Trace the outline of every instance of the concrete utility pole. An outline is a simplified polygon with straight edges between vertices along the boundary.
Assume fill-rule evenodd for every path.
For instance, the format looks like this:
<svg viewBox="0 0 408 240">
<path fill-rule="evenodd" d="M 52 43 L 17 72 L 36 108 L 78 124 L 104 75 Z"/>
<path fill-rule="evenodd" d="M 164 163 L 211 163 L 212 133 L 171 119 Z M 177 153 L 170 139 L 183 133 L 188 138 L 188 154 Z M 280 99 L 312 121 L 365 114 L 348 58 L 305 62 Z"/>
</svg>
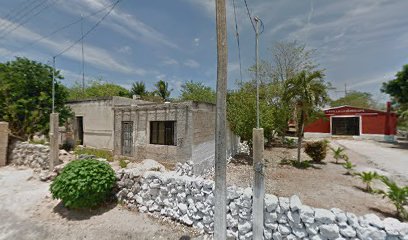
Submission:
<svg viewBox="0 0 408 240">
<path fill-rule="evenodd" d="M 53 63 L 52 80 L 52 113 L 56 112 L 55 111 L 55 55 L 53 58 Z"/>
<path fill-rule="evenodd" d="M 263 158 L 264 144 L 264 130 L 260 128 L 259 117 L 259 74 L 258 51 L 259 23 L 260 19 L 256 16 L 254 19 L 256 23 L 256 64 L 256 82 L 257 88 L 256 93 L 257 127 L 253 129 L 253 160 L 254 176 L 253 199 L 253 239 L 263 239 L 264 204 L 265 187 L 264 180 L 264 162 Z"/>
<path fill-rule="evenodd" d="M 81 37 L 82 41 L 81 39 L 82 62 L 82 92 L 84 96 L 85 94 L 85 83 L 84 66 L 84 43 L 83 26 L 83 16 L 81 13 Z"/>
<path fill-rule="evenodd" d="M 216 0 L 216 22 L 217 44 L 217 84 L 216 117 L 215 151 L 215 200 L 214 223 L 214 240 L 226 240 L 226 168 L 226 103 L 227 81 L 227 68 L 228 60 L 227 41 L 226 18 L 226 9 L 225 0 Z"/>
</svg>

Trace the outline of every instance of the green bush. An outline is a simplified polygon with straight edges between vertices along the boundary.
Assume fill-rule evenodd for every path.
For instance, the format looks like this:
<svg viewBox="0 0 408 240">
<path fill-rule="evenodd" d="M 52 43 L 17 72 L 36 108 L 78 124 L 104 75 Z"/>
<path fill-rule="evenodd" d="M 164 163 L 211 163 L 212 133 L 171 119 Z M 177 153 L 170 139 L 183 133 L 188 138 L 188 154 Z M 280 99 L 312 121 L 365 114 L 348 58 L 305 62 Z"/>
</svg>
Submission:
<svg viewBox="0 0 408 240">
<path fill-rule="evenodd" d="M 110 150 L 106 150 L 93 148 L 80 147 L 76 147 L 74 151 L 75 154 L 78 155 L 84 154 L 85 155 L 93 155 L 97 158 L 103 158 L 110 162 L 114 161 L 113 160 L 113 155 L 111 151 Z"/>
<path fill-rule="evenodd" d="M 119 166 L 122 168 L 126 168 L 127 166 L 127 162 L 125 160 L 127 159 L 119 159 Z"/>
<path fill-rule="evenodd" d="M 87 159 L 85 160 L 75 160 L 66 165 L 59 176 L 57 176 L 51 185 L 50 190 L 54 199 L 61 199 L 65 206 L 69 208 L 92 208 L 101 204 L 108 196 L 111 192 L 116 180 L 115 173 L 110 165 L 97 160 Z"/>
<path fill-rule="evenodd" d="M 310 157 L 311 157 L 314 162 L 320 162 L 324 159 L 325 159 L 327 152 L 327 141 L 316 141 L 312 142 L 307 142 L 305 146 L 305 153 Z"/>
</svg>

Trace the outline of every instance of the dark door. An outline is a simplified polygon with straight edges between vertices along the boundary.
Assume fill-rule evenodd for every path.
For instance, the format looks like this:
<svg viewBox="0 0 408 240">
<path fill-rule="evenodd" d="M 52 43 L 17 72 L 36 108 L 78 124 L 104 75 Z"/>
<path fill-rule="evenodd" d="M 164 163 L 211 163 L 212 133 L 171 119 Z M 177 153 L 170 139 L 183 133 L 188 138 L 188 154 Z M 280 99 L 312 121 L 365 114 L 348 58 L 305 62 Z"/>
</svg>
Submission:
<svg viewBox="0 0 408 240">
<path fill-rule="evenodd" d="M 76 140 L 79 145 L 83 145 L 84 134 L 83 125 L 83 117 L 81 116 L 77 117 L 76 118 Z"/>
<path fill-rule="evenodd" d="M 122 123 L 122 155 L 131 156 L 132 156 L 133 140 L 133 122 L 129 121 L 123 122 Z"/>
<path fill-rule="evenodd" d="M 335 135 L 360 135 L 360 128 L 359 117 L 333 117 L 332 120 L 332 134 Z"/>
</svg>

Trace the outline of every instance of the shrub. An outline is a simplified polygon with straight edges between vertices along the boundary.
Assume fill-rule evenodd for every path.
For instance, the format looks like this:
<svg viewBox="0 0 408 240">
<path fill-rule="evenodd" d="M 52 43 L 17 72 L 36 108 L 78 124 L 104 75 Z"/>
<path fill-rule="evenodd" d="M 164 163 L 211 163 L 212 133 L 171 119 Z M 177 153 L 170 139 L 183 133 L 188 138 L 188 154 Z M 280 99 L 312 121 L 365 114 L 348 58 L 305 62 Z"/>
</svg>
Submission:
<svg viewBox="0 0 408 240">
<path fill-rule="evenodd" d="M 126 163 L 125 159 L 121 159 L 123 158 L 119 159 L 119 166 L 122 168 L 126 168 L 127 166 L 127 161 Z"/>
<path fill-rule="evenodd" d="M 305 150 L 304 150 L 307 155 L 312 158 L 312 160 L 316 162 L 320 162 L 324 159 L 325 159 L 327 152 L 327 141 L 316 141 L 312 142 L 307 142 L 305 146 Z"/>
<path fill-rule="evenodd" d="M 391 202 L 393 203 L 396 208 L 398 216 L 403 220 L 408 220 L 408 213 L 406 209 L 405 210 L 404 205 L 408 205 L 408 186 L 402 187 L 399 186 L 394 182 L 390 180 L 386 177 L 382 175 L 381 179 L 384 184 L 388 187 L 388 191 L 383 191 L 379 190 L 379 192 L 383 194 L 384 197 L 388 197 Z"/>
<path fill-rule="evenodd" d="M 344 152 L 345 150 L 345 148 L 339 147 L 336 149 L 335 149 L 331 147 L 329 148 L 332 150 L 333 154 L 333 159 L 334 157 L 337 165 L 339 159 L 345 160 L 347 162 L 349 158 L 348 157 Z"/>
<path fill-rule="evenodd" d="M 346 175 L 351 175 L 351 172 L 355 166 L 351 161 L 347 160 L 346 162 L 341 165 L 347 170 Z"/>
<path fill-rule="evenodd" d="M 376 172 L 363 172 L 359 173 L 354 174 L 359 177 L 362 181 L 362 182 L 366 184 L 366 191 L 372 194 L 373 190 L 371 186 L 372 182 L 376 179 L 380 179 L 382 177 Z"/>
<path fill-rule="evenodd" d="M 110 162 L 114 161 L 113 160 L 113 155 L 111 151 L 109 150 L 98 149 L 94 148 L 78 147 L 74 149 L 74 151 L 76 155 L 80 155 L 84 154 L 85 155 L 92 155 L 96 157 L 97 158 L 103 158 Z"/>
<path fill-rule="evenodd" d="M 50 190 L 54 199 L 61 199 L 65 206 L 69 208 L 92 208 L 101 204 L 111 192 L 116 180 L 115 174 L 110 165 L 97 160 L 89 159 L 84 160 L 75 160 L 66 165 L 59 176 L 57 176 L 51 185 Z"/>
</svg>

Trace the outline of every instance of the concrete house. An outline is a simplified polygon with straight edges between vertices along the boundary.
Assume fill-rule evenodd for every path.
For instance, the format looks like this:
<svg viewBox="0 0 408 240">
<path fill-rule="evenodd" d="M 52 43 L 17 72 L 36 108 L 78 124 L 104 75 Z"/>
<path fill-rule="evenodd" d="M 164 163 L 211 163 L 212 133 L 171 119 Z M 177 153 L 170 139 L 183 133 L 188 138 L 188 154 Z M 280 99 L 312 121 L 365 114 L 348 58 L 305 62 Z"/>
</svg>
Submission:
<svg viewBox="0 0 408 240">
<path fill-rule="evenodd" d="M 73 120 L 74 138 L 81 145 L 113 150 L 115 156 L 125 156 L 136 160 L 151 159 L 173 162 L 179 162 L 194 161 L 194 170 L 198 173 L 214 165 L 215 149 L 215 105 L 190 101 L 177 103 L 157 103 L 121 97 L 112 97 L 68 102 L 75 115 Z M 237 151 L 239 140 L 228 128 L 227 133 L 227 155 L 233 155 Z"/>
<path fill-rule="evenodd" d="M 199 173 L 213 166 L 214 162 L 215 148 L 215 105 L 190 101 L 179 103 L 168 103 L 148 105 L 126 106 L 114 106 L 114 132 L 115 136 L 114 145 L 114 151 L 115 155 L 127 156 L 136 159 L 144 159 L 148 158 L 155 159 L 166 160 L 170 162 L 185 162 L 191 160 L 194 164 L 194 172 Z M 228 127 L 227 134 L 227 154 L 232 155 L 236 153 L 239 141 L 239 138 L 232 133 Z"/>
</svg>

